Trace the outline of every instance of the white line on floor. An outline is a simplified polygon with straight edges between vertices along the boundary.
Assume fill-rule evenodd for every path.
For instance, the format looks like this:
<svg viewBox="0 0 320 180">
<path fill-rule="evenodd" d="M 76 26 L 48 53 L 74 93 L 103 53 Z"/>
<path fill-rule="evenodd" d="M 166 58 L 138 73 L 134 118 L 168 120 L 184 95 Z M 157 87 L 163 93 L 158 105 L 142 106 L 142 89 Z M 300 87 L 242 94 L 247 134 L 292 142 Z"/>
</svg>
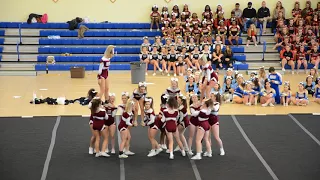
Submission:
<svg viewBox="0 0 320 180">
<path fill-rule="evenodd" d="M 190 162 L 192 166 L 192 168 L 194 172 L 194 174 L 196 178 L 196 180 L 201 180 L 201 176 L 195 163 L 193 159 L 192 161 L 190 158 Z M 191 157 L 192 156 L 188 157 L 191 158 Z"/>
<path fill-rule="evenodd" d="M 267 170 L 271 176 L 272 176 L 273 180 L 279 180 L 278 178 L 267 163 L 259 152 L 248 137 L 243 129 L 234 115 L 232 115 L 232 118 L 234 122 L 238 128 L 242 135 L 245 139 L 256 155 Z"/>
<path fill-rule="evenodd" d="M 48 151 L 46 159 L 43 170 L 41 178 L 41 180 L 45 180 L 46 179 L 49 166 L 53 150 L 55 143 L 56 136 L 58 127 L 60 123 L 61 117 L 62 116 L 58 116 L 52 132 L 52 136 L 50 145 Z"/>
<path fill-rule="evenodd" d="M 312 113 L 314 115 L 318 115 L 316 116 L 320 115 L 320 113 Z"/>
<path fill-rule="evenodd" d="M 82 117 L 90 117 L 90 115 L 82 115 Z"/>
<path fill-rule="evenodd" d="M 21 116 L 21 118 L 33 118 L 33 116 Z"/>
<path fill-rule="evenodd" d="M 120 180 L 125 180 L 125 173 L 124 160 L 122 159 L 120 159 Z M 121 139 L 120 133 L 117 129 L 118 140 L 118 144 L 120 149 Z M 117 115 L 115 119 L 116 121 L 116 127 L 118 127 L 120 120 L 120 116 Z"/>
<path fill-rule="evenodd" d="M 301 129 L 307 134 L 320 146 L 320 141 L 314 136 L 313 135 L 313 134 L 308 131 L 292 114 L 288 114 L 288 115 Z"/>
<path fill-rule="evenodd" d="M 256 116 L 266 116 L 266 114 L 256 114 Z"/>
</svg>

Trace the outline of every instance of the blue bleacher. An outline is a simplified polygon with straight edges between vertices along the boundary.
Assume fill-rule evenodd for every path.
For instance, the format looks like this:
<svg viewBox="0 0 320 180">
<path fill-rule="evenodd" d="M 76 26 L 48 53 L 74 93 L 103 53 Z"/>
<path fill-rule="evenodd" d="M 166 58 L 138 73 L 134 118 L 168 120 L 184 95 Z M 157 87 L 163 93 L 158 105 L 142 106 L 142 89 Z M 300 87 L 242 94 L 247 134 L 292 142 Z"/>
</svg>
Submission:
<svg viewBox="0 0 320 180">
<path fill-rule="evenodd" d="M 109 44 L 116 45 L 141 45 L 143 42 L 142 38 L 135 38 L 115 39 L 72 39 L 68 38 L 54 39 L 41 38 L 40 40 L 39 38 L 39 44 L 42 45 L 111 45 Z M 152 44 L 155 42 L 153 41 L 155 40 L 151 39 L 148 41 Z M 239 42 L 239 44 L 242 44 L 242 40 L 240 37 Z M 229 44 L 229 41 L 226 41 L 226 44 Z M 233 40 L 234 42 L 232 43 L 236 44 L 237 43 Z M 164 39 L 162 43 L 166 43 L 164 41 Z M 0 42 L 1 44 L 1 40 Z"/>
<path fill-rule="evenodd" d="M 84 25 L 91 29 L 149 29 L 150 27 L 150 23 L 92 23 L 84 24 L 86 23 L 82 23 L 78 25 Z M 68 24 L 66 23 L 48 23 L 44 24 L 40 23 L 36 23 L 30 24 L 18 22 L 0 22 L 0 28 L 19 28 L 19 24 L 21 28 L 27 28 L 46 29 L 68 29 Z"/>
<path fill-rule="evenodd" d="M 105 50 L 105 47 L 57 47 L 43 46 L 38 48 L 38 53 L 43 54 L 59 54 L 63 53 L 82 54 L 103 54 Z M 139 54 L 140 52 L 140 47 L 116 47 L 115 50 L 118 54 Z M 231 47 L 232 51 L 235 53 L 244 53 L 244 47 L 240 46 L 238 47 Z"/>
<path fill-rule="evenodd" d="M 88 31 L 83 34 L 87 37 L 139 37 L 148 36 L 152 37 L 153 36 L 161 35 L 161 32 L 156 31 L 152 31 L 132 30 L 107 30 L 89 31 L 91 30 Z M 40 36 L 45 37 L 54 35 L 64 37 L 76 37 L 78 36 L 78 32 L 77 31 L 63 30 L 40 30 Z"/>
<path fill-rule="evenodd" d="M 0 53 L 4 52 L 3 51 L 3 47 L 1 45 L 0 47 Z"/>
<path fill-rule="evenodd" d="M 312 69 L 314 66 L 314 64 L 308 63 L 308 65 L 307 69 Z M 291 71 L 291 65 L 290 67 L 287 63 L 285 66 L 285 69 L 290 69 Z M 304 69 L 303 63 L 300 68 L 300 69 Z M 295 69 L 297 69 L 297 62 L 295 65 Z M 320 69 L 320 65 L 319 68 L 317 69 Z"/>
<path fill-rule="evenodd" d="M 5 30 L 0 30 L 0 36 L 4 36 L 5 34 Z"/>
<path fill-rule="evenodd" d="M 2 55 L 0 55 L 0 62 L 2 59 Z"/>
<path fill-rule="evenodd" d="M 4 44 L 4 38 L 0 38 L 0 45 Z"/>
</svg>

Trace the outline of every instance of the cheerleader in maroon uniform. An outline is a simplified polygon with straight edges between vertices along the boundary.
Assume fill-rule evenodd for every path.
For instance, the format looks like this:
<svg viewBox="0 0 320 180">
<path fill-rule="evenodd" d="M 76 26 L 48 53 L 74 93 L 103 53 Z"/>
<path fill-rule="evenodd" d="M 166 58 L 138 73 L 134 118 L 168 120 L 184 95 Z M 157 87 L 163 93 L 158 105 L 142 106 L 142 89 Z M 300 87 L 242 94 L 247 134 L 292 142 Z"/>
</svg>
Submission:
<svg viewBox="0 0 320 180">
<path fill-rule="evenodd" d="M 200 103 L 198 99 L 198 95 L 194 93 L 190 95 L 192 96 L 191 97 L 190 101 L 192 101 L 192 104 L 190 106 L 190 114 L 191 112 L 190 120 L 189 131 L 188 146 L 189 150 L 188 154 L 193 156 L 192 147 L 194 135 L 199 124 L 198 118 L 195 114 L 196 111 L 200 111 L 201 104 Z"/>
<path fill-rule="evenodd" d="M 158 11 L 158 7 L 157 5 L 153 5 L 152 8 L 152 12 L 150 14 L 151 22 L 150 31 L 152 31 L 153 26 L 155 23 L 157 27 L 157 31 L 159 31 L 160 15 L 160 13 Z"/>
<path fill-rule="evenodd" d="M 297 73 L 298 75 L 298 71 L 299 71 L 302 64 L 303 64 L 305 71 L 306 74 L 307 72 L 307 67 L 308 67 L 306 58 L 306 54 L 304 46 L 300 46 L 299 50 L 296 55 L 297 69 Z"/>
<path fill-rule="evenodd" d="M 133 112 L 132 114 L 134 103 L 133 101 L 129 99 L 126 104 L 124 112 L 122 114 L 121 119 L 118 126 L 119 133 L 120 131 L 121 142 L 119 146 L 119 158 L 127 158 L 129 154 L 130 155 L 131 155 L 135 154 L 133 153 L 128 150 L 128 146 L 130 142 L 131 138 L 130 132 L 128 128 L 132 126 Z"/>
<path fill-rule="evenodd" d="M 316 69 L 317 69 L 318 66 L 320 61 L 320 54 L 318 48 L 318 46 L 314 45 L 313 47 L 312 45 L 312 50 L 310 52 L 310 63 L 315 65 Z"/>
<path fill-rule="evenodd" d="M 181 92 L 178 85 L 178 79 L 176 78 L 171 78 L 171 86 L 166 89 L 164 94 L 167 94 L 169 96 L 177 97 L 180 93 Z"/>
<path fill-rule="evenodd" d="M 213 14 L 211 10 L 211 7 L 208 5 L 206 5 L 202 14 L 202 18 L 204 19 L 209 16 L 211 20 L 213 18 Z"/>
<path fill-rule="evenodd" d="M 197 154 L 190 159 L 197 160 L 198 160 L 202 159 L 201 155 L 202 149 L 202 141 L 203 139 L 206 145 L 206 156 L 208 157 L 212 157 L 212 154 L 210 154 L 211 150 L 211 145 L 209 140 L 210 134 L 210 126 L 209 122 L 208 122 L 211 111 L 211 109 L 213 105 L 213 103 L 211 99 L 206 99 L 202 104 L 200 111 L 196 111 L 191 115 L 193 116 L 197 116 L 199 121 L 199 124 L 196 136 L 196 148 Z"/>
<path fill-rule="evenodd" d="M 214 71 L 212 68 L 210 61 L 207 61 L 207 58 L 204 54 L 200 60 L 200 63 L 203 67 L 203 73 L 202 84 L 202 88 L 200 98 L 201 101 L 204 97 L 206 94 L 206 97 L 210 97 L 210 92 L 213 87 L 218 81 L 218 76 Z"/>
<path fill-rule="evenodd" d="M 95 140 L 95 150 L 96 154 L 95 157 L 104 156 L 102 157 L 107 157 L 111 156 L 109 155 L 104 151 L 106 151 L 105 146 L 102 146 L 101 152 L 100 149 L 100 136 L 102 135 L 104 139 L 107 139 L 108 137 L 108 132 L 106 128 L 105 127 L 105 120 L 108 120 L 108 115 L 105 110 L 103 106 L 102 107 L 102 102 L 100 98 L 94 98 L 91 103 L 91 107 L 92 123 L 92 127 L 94 132 Z"/>
<path fill-rule="evenodd" d="M 128 92 L 122 92 L 121 96 L 122 104 L 119 104 L 118 106 L 117 113 L 118 111 L 120 115 L 121 114 L 124 112 L 125 108 L 126 105 L 128 100 L 130 97 Z"/>
<path fill-rule="evenodd" d="M 316 14 L 314 14 L 312 23 L 312 27 L 313 31 L 316 36 L 319 36 L 319 27 L 320 23 L 318 19 L 318 15 Z"/>
<path fill-rule="evenodd" d="M 140 106 L 141 118 L 141 126 L 145 126 L 144 119 L 144 100 L 147 94 L 147 87 L 145 82 L 139 82 L 138 87 L 138 88 L 133 91 L 133 100 L 135 104 L 134 105 L 134 120 L 133 125 L 136 126 L 137 126 L 137 121 L 139 108 Z"/>
<path fill-rule="evenodd" d="M 179 107 L 178 108 L 179 112 L 178 121 L 178 130 L 180 138 L 180 139 L 182 142 L 185 150 L 188 151 L 189 151 L 187 141 L 185 137 L 184 133 L 187 127 L 189 126 L 190 122 L 188 117 L 187 108 L 187 104 L 186 97 L 182 94 L 180 94 L 177 99 Z M 180 146 L 177 146 L 174 151 L 182 150 L 178 147 Z"/>
<path fill-rule="evenodd" d="M 196 44 L 199 44 L 200 42 L 201 29 L 199 28 L 199 24 L 197 23 L 195 23 L 193 28 L 192 31 L 191 35 L 192 33 L 192 35 L 195 39 Z"/>
<path fill-rule="evenodd" d="M 187 4 L 184 4 L 184 6 L 182 12 L 183 14 L 184 12 L 185 16 L 187 19 L 190 18 L 191 14 L 191 12 L 190 12 Z"/>
<path fill-rule="evenodd" d="M 213 102 L 213 107 L 211 110 L 211 111 L 209 119 L 209 123 L 211 127 L 211 131 L 220 149 L 220 154 L 221 156 L 225 155 L 225 151 L 224 150 L 222 141 L 219 134 L 219 123 L 218 114 L 221 102 L 221 95 L 218 93 L 212 93 L 211 95 L 211 99 Z M 206 153 L 212 154 L 212 152 L 208 152 Z M 203 155 L 206 156 L 206 154 Z M 211 142 L 211 139 L 210 140 Z"/>
<path fill-rule="evenodd" d="M 157 130 L 156 128 L 153 129 L 154 125 L 155 127 L 156 118 L 155 113 L 153 109 L 153 99 L 150 97 L 146 97 L 145 100 L 145 111 L 144 109 L 145 117 L 144 122 L 149 126 L 148 129 L 148 137 L 150 141 L 152 148 L 148 155 L 146 156 L 151 157 L 152 157 L 158 154 L 163 150 L 155 139 L 155 137 Z"/>
<path fill-rule="evenodd" d="M 108 76 L 109 71 L 110 61 L 114 54 L 114 47 L 115 46 L 109 45 L 106 50 L 105 49 L 104 55 L 101 59 L 99 67 L 98 76 L 97 74 L 98 79 L 98 83 L 100 87 L 100 97 L 102 100 L 103 94 L 105 97 L 105 101 L 108 101 L 109 99 L 109 81 Z"/>
<path fill-rule="evenodd" d="M 160 145 L 162 149 L 167 149 L 167 146 L 168 142 L 166 142 L 166 135 L 165 131 L 164 124 L 161 120 L 163 115 L 163 113 L 166 108 L 166 104 L 168 99 L 168 95 L 166 94 L 162 94 L 161 97 L 160 111 L 156 119 L 153 127 L 151 128 L 153 129 L 160 130 L 161 134 L 160 135 Z"/>
<path fill-rule="evenodd" d="M 105 124 L 106 130 L 110 133 L 108 134 L 111 138 L 111 154 L 115 154 L 115 133 L 116 129 L 115 118 L 117 110 L 117 108 L 115 105 L 115 95 L 114 93 L 110 93 L 109 96 L 109 103 L 104 105 L 109 118 L 105 122 Z M 104 148 L 102 149 L 106 149 L 106 153 L 109 153 L 108 144 L 108 138 L 104 139 L 102 147 Z"/>
<path fill-rule="evenodd" d="M 161 121 L 165 123 L 165 129 L 168 141 L 169 148 L 169 152 L 170 154 L 169 159 L 174 159 L 173 150 L 173 137 L 174 137 L 181 150 L 182 156 L 185 156 L 186 154 L 184 148 L 183 150 L 183 145 L 179 137 L 179 134 L 177 130 L 177 122 L 179 114 L 178 107 L 178 103 L 176 97 L 171 97 L 173 96 L 169 97 L 167 104 L 167 109 L 164 110 L 163 115 Z"/>
<path fill-rule="evenodd" d="M 301 13 L 300 4 L 297 0 L 294 5 L 294 9 L 292 9 L 292 13 L 293 19 L 296 24 L 297 26 L 298 24 L 298 19 L 302 18 L 301 17 Z"/>
<path fill-rule="evenodd" d="M 229 28 L 229 36 L 228 41 L 229 39 L 229 44 L 233 46 L 232 40 L 235 40 L 236 41 L 236 45 L 238 46 L 239 38 L 240 31 L 240 27 L 241 26 L 237 25 L 236 21 L 231 21 L 231 26 Z"/>
</svg>

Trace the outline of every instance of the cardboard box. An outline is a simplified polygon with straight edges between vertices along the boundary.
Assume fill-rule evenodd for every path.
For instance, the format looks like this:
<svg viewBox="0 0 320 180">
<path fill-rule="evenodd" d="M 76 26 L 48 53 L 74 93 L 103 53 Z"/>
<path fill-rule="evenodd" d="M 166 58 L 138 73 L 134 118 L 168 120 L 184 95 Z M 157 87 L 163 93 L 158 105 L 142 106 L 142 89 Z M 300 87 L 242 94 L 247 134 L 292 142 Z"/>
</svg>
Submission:
<svg viewBox="0 0 320 180">
<path fill-rule="evenodd" d="M 85 68 L 83 67 L 71 67 L 70 70 L 71 78 L 84 78 L 85 76 Z"/>
</svg>

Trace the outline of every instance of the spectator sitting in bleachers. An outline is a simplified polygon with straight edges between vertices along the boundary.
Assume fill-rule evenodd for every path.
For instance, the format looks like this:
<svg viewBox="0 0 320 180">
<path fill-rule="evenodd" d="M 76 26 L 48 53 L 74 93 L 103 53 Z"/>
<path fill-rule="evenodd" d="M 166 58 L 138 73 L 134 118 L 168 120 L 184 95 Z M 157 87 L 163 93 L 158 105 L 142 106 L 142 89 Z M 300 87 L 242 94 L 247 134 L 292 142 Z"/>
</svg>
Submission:
<svg viewBox="0 0 320 180">
<path fill-rule="evenodd" d="M 279 18 L 279 14 L 281 11 L 284 18 L 285 20 L 285 9 L 282 5 L 282 2 L 280 1 L 278 1 L 274 10 L 273 13 L 272 20 L 273 18 L 272 23 L 272 32 L 274 31 L 277 26 L 278 22 L 277 22 Z"/>
<path fill-rule="evenodd" d="M 292 9 L 292 14 L 294 23 L 297 25 L 298 25 L 298 21 L 301 17 L 301 12 L 302 10 L 300 9 L 300 5 L 299 1 L 296 1 L 294 5 L 294 9 Z"/>
<path fill-rule="evenodd" d="M 290 46 L 287 45 L 285 48 L 285 52 L 284 50 L 283 54 L 281 58 L 282 58 L 281 64 L 282 62 L 282 71 L 285 71 L 285 68 L 284 68 L 287 63 L 290 67 L 291 65 L 292 74 L 294 74 L 295 62 L 294 64 L 293 52 L 292 54 Z"/>
<path fill-rule="evenodd" d="M 158 31 L 159 31 L 159 27 L 160 19 L 161 16 L 159 12 L 158 11 L 158 7 L 157 5 L 153 5 L 152 8 L 152 12 L 151 10 L 150 16 L 151 22 L 150 31 L 152 31 L 153 25 L 156 24 L 157 30 Z"/>
<path fill-rule="evenodd" d="M 267 23 L 271 21 L 273 19 L 270 16 L 270 12 L 269 8 L 266 7 L 266 3 L 264 0 L 262 3 L 262 7 L 258 9 L 257 17 L 260 23 L 261 22 L 263 25 L 263 33 L 266 34 L 266 31 Z"/>
<path fill-rule="evenodd" d="M 311 7 L 311 1 L 307 0 L 306 3 L 306 7 L 302 10 L 301 15 L 304 20 L 305 18 L 306 24 L 307 25 L 311 25 L 312 17 L 313 13 L 313 9 Z"/>
<path fill-rule="evenodd" d="M 213 20 L 213 14 L 211 10 L 211 7 L 208 5 L 206 5 L 202 14 L 202 20 L 204 20 L 209 14 L 211 20 L 212 18 Z"/>
<path fill-rule="evenodd" d="M 200 64 L 199 65 L 200 54 L 199 47 L 197 46 L 195 46 L 194 51 L 191 52 L 191 60 L 193 61 L 191 61 L 193 65 L 193 67 L 197 67 L 195 69 L 199 70 L 200 71 L 201 71 Z"/>
<path fill-rule="evenodd" d="M 239 38 L 240 30 L 240 26 L 235 23 L 237 22 L 233 20 L 231 23 L 231 25 L 229 27 L 229 36 L 228 38 L 229 44 L 233 46 L 233 44 L 232 40 L 235 40 L 236 42 L 237 47 L 239 44 Z"/>
<path fill-rule="evenodd" d="M 257 30 L 255 24 L 251 24 L 249 28 L 247 33 L 248 35 L 247 39 L 247 43 L 246 46 L 248 47 L 250 42 L 252 41 L 256 47 L 257 45 Z"/>
<path fill-rule="evenodd" d="M 244 23 L 244 32 L 247 32 L 247 27 L 251 24 L 253 23 L 256 24 L 256 20 L 257 14 L 256 10 L 252 7 L 252 2 L 248 2 L 248 7 L 243 10 L 243 14 L 242 15 Z"/>
<path fill-rule="evenodd" d="M 238 25 L 240 26 L 241 30 L 243 30 L 243 25 L 242 14 L 242 10 L 240 9 L 240 5 L 241 4 L 237 3 L 236 2 L 235 7 L 232 11 L 231 13 L 234 12 L 234 16 L 236 20 Z M 231 17 L 233 17 L 232 14 Z"/>
<path fill-rule="evenodd" d="M 266 79 L 267 79 L 267 75 L 265 71 L 265 69 L 263 66 L 259 68 L 258 76 L 259 82 L 261 86 L 261 88 L 264 88 L 264 84 Z"/>
<path fill-rule="evenodd" d="M 216 45 L 214 51 L 212 55 L 212 64 L 215 64 L 218 71 L 218 68 L 221 69 L 223 68 L 224 56 L 224 54 L 223 53 L 220 45 Z"/>
<path fill-rule="evenodd" d="M 226 50 L 224 52 L 224 58 L 223 63 L 226 67 L 226 69 L 228 68 L 232 68 L 233 66 L 234 61 L 235 59 L 233 57 L 233 53 L 231 48 L 229 47 L 231 46 L 226 46 Z"/>
</svg>

